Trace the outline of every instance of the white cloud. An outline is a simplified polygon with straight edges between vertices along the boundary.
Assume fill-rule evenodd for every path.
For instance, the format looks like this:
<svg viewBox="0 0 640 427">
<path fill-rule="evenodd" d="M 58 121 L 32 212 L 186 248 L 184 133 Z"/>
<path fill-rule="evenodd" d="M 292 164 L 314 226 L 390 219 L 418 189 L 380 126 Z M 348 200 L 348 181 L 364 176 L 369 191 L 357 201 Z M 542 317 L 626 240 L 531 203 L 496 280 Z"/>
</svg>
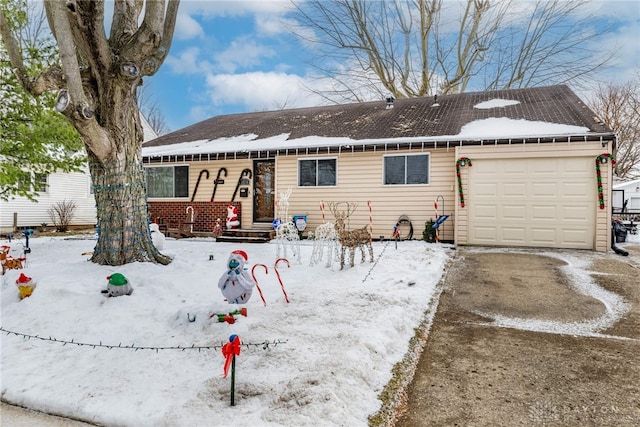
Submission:
<svg viewBox="0 0 640 427">
<path fill-rule="evenodd" d="M 216 64 L 224 73 L 233 73 L 239 68 L 243 68 L 260 65 L 262 58 L 275 56 L 276 52 L 271 48 L 260 45 L 250 37 L 244 36 L 233 41 L 227 49 L 215 55 Z"/>
<path fill-rule="evenodd" d="M 323 99 L 306 89 L 305 81 L 297 75 L 273 72 L 253 72 L 242 74 L 221 74 L 208 76 L 206 83 L 210 96 L 211 102 L 216 105 L 229 104 L 239 104 L 247 106 L 245 111 L 275 110 L 285 108 L 292 108 L 319 105 L 323 103 Z"/>
<path fill-rule="evenodd" d="M 204 36 L 204 31 L 201 25 L 194 19 L 186 13 L 179 13 L 177 17 L 174 35 L 175 39 L 185 40 L 202 37 Z"/>
<path fill-rule="evenodd" d="M 198 60 L 200 53 L 200 49 L 197 47 L 189 47 L 182 51 L 177 56 L 169 55 L 165 61 L 165 66 L 171 69 L 172 72 L 176 74 L 196 74 L 205 73 L 211 70 L 214 67 L 207 61 Z"/>
</svg>

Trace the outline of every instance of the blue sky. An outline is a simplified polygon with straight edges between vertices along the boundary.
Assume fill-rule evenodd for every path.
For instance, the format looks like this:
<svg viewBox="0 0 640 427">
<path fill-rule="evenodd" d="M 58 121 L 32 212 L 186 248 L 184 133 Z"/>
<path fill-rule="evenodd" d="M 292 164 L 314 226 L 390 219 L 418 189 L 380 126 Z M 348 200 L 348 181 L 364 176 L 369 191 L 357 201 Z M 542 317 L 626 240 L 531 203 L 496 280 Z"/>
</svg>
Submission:
<svg viewBox="0 0 640 427">
<path fill-rule="evenodd" d="M 205 1 L 182 0 L 173 43 L 168 57 L 160 71 L 146 81 L 151 99 L 163 113 L 167 126 L 173 131 L 217 115 L 321 105 L 322 100 L 305 88 L 326 84 L 314 77 L 314 73 L 306 61 L 309 53 L 289 32 L 291 5 L 288 0 L 234 1 L 209 0 Z M 584 11 L 593 17 L 593 26 L 615 23 L 614 29 L 599 41 L 601 48 L 620 49 L 616 59 L 616 64 L 603 75 L 604 81 L 625 82 L 637 76 L 640 65 L 640 0 L 614 0 L 610 1 L 590 1 Z M 450 5 L 457 3 L 452 0 L 444 0 Z"/>
</svg>

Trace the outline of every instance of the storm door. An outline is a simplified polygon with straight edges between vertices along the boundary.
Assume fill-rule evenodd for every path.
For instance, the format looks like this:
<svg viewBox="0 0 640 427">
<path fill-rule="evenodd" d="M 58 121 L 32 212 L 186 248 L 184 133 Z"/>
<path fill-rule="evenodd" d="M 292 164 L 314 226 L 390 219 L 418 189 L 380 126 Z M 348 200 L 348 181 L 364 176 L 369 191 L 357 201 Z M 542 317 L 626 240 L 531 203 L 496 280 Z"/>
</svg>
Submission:
<svg viewBox="0 0 640 427">
<path fill-rule="evenodd" d="M 274 218 L 275 190 L 275 160 L 256 160 L 254 163 L 254 197 L 253 222 L 259 222 L 272 223 Z"/>
</svg>

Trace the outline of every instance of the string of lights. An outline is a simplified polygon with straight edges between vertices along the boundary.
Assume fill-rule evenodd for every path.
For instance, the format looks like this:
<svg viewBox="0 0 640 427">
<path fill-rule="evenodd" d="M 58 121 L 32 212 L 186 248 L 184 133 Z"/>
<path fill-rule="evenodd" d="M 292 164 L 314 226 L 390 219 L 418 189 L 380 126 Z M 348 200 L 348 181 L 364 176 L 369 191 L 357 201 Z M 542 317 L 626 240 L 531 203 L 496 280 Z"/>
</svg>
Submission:
<svg viewBox="0 0 640 427">
<path fill-rule="evenodd" d="M 368 278 L 371 274 L 373 270 L 376 266 L 383 255 L 390 242 L 390 240 L 384 245 L 383 249 L 371 267 L 366 275 L 363 279 L 361 283 L 364 283 Z"/>
<path fill-rule="evenodd" d="M 75 339 L 67 340 L 59 339 L 50 336 L 48 337 L 37 335 L 32 335 L 14 331 L 8 330 L 0 326 L 0 332 L 4 332 L 8 335 L 14 335 L 22 338 L 28 340 L 32 339 L 57 343 L 64 345 L 72 345 L 84 347 L 114 349 L 121 349 L 138 351 L 141 350 L 148 350 L 157 352 L 168 350 L 178 350 L 182 351 L 191 350 L 220 350 L 225 343 L 210 345 L 198 345 L 193 344 L 190 346 L 139 346 L 134 343 L 127 345 L 118 344 L 118 345 L 100 343 L 89 343 L 77 341 Z M 279 340 L 266 341 L 258 343 L 242 342 L 241 345 L 247 349 L 256 348 L 261 348 L 265 350 L 287 343 L 287 340 Z"/>
</svg>

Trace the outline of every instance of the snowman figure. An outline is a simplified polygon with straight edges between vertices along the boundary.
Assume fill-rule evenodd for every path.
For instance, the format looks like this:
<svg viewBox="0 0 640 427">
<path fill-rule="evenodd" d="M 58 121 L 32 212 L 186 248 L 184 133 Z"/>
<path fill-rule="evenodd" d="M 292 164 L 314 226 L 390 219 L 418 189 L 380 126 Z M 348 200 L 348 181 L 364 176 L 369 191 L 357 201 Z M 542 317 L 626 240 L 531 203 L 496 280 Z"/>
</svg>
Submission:
<svg viewBox="0 0 640 427">
<path fill-rule="evenodd" d="M 108 283 L 106 291 L 102 291 L 110 297 L 115 297 L 125 295 L 129 295 L 132 293 L 133 289 L 128 281 L 125 276 L 120 273 L 115 273 L 107 277 Z"/>
<path fill-rule="evenodd" d="M 164 234 L 160 232 L 158 224 L 154 223 L 149 224 L 149 228 L 151 235 L 152 241 L 154 245 L 159 251 L 163 249 L 165 240 L 165 236 Z"/>
<path fill-rule="evenodd" d="M 248 302 L 256 285 L 249 272 L 245 267 L 248 257 L 246 252 L 241 250 L 234 250 L 230 255 L 227 262 L 227 271 L 219 278 L 218 286 L 224 296 L 229 304 L 244 304 Z"/>
</svg>

